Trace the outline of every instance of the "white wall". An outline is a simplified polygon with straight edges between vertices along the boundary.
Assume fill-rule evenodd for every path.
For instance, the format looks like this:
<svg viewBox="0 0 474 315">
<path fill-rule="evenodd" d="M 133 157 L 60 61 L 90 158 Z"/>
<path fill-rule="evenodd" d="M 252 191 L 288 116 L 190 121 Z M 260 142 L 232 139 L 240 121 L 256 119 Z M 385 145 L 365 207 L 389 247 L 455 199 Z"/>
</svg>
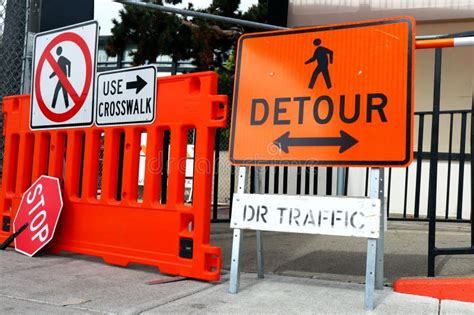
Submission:
<svg viewBox="0 0 474 315">
<path fill-rule="evenodd" d="M 433 0 L 289 0 L 288 19 L 288 26 L 295 27 L 341 23 L 360 20 L 378 19 L 386 17 L 399 16 L 414 16 L 417 21 L 448 20 L 474 18 L 474 2 L 467 0 L 451 0 L 447 1 Z"/>
</svg>

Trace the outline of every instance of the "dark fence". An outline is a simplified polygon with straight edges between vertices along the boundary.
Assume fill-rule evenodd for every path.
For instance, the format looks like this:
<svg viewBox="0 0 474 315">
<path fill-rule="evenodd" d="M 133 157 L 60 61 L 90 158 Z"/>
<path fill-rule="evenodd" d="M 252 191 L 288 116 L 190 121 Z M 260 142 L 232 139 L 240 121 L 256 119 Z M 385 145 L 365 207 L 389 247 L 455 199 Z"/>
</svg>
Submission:
<svg viewBox="0 0 474 315">
<path fill-rule="evenodd" d="M 440 110 L 440 103 L 442 68 L 442 49 L 438 47 L 435 51 L 434 80 L 433 111 L 433 116 L 430 151 L 431 152 L 430 161 L 429 191 L 428 200 L 429 235 L 428 242 L 428 276 L 435 276 L 435 261 L 437 256 L 444 255 L 474 254 L 474 206 L 472 200 L 470 203 L 469 215 L 471 228 L 470 242 L 470 246 L 466 247 L 448 248 L 449 247 L 441 248 L 436 247 L 436 236 L 438 184 L 438 169 L 439 159 L 438 154 L 439 150 L 440 130 L 439 130 L 441 111 Z M 470 189 L 468 195 L 472 197 L 474 186 L 472 182 L 474 177 L 473 158 L 472 151 L 474 140 L 473 116 L 474 104 L 474 89 L 471 93 L 471 102 L 472 102 L 470 115 L 463 114 L 461 121 L 461 130 L 466 130 L 467 118 L 470 117 L 470 129 L 469 133 L 464 132 L 461 136 L 461 141 L 459 167 L 458 207 L 462 196 L 464 184 L 464 165 L 466 158 L 465 152 L 467 135 L 469 135 L 471 154 L 469 159 L 470 173 Z M 457 209 L 457 218 L 462 212 L 462 206 L 461 210 Z"/>
<path fill-rule="evenodd" d="M 433 123 L 433 112 L 424 111 L 415 113 L 415 129 L 414 160 L 411 166 L 407 168 L 388 168 L 384 170 L 386 174 L 386 208 L 388 220 L 423 221 L 428 221 L 429 167 L 429 162 L 432 156 L 436 156 L 438 161 L 439 173 L 436 178 L 437 186 L 441 188 L 437 195 L 438 203 L 436 211 L 438 221 L 457 222 L 470 222 L 471 205 L 470 200 L 470 194 L 467 190 L 471 185 L 471 177 L 469 173 L 471 157 L 469 141 L 472 128 L 472 110 L 448 110 L 439 112 L 440 129 L 444 132 L 442 150 L 434 153 L 429 151 Z M 317 167 L 261 167 L 261 181 L 263 182 L 262 193 L 317 195 L 336 195 L 336 172 L 335 168 Z M 345 177 L 343 195 L 360 196 L 368 196 L 369 180 L 369 168 L 345 168 Z M 227 207 L 218 207 L 217 197 L 219 186 L 215 184 L 214 189 L 213 220 L 217 222 L 230 219 Z M 219 183 L 222 169 L 216 167 L 215 182 Z M 216 148 L 223 149 L 221 142 L 227 140 L 219 137 L 216 140 Z M 231 200 L 235 184 L 233 180 L 229 190 L 229 200 Z M 231 176 L 235 178 L 235 171 L 232 167 Z M 255 174 L 255 168 L 251 168 L 251 173 Z M 220 165 L 216 159 L 215 165 Z"/>
<path fill-rule="evenodd" d="M 0 92 L 0 105 L 4 96 L 20 94 L 22 86 L 23 62 L 25 47 L 25 39 L 27 19 L 27 9 L 29 5 L 29 0 L 0 0 Z M 3 160 L 3 135 L 0 138 L 0 178 L 2 174 Z M 3 129 L 3 116 L 0 120 L 0 129 Z"/>
<path fill-rule="evenodd" d="M 417 131 L 418 135 L 416 145 L 414 166 L 404 169 L 404 175 L 402 211 L 393 211 L 400 208 L 400 202 L 393 201 L 392 192 L 393 183 L 392 176 L 393 169 L 388 169 L 387 214 L 389 219 L 400 220 L 428 220 L 429 169 L 428 169 L 431 158 L 435 157 L 438 165 L 438 173 L 436 177 L 436 184 L 439 189 L 437 195 L 436 220 L 445 221 L 470 222 L 471 197 L 469 192 L 465 191 L 467 187 L 471 186 L 471 176 L 466 171 L 470 168 L 471 154 L 467 153 L 471 147 L 468 143 L 472 128 L 472 110 L 453 110 L 449 111 L 439 111 L 439 121 L 438 128 L 444 131 L 443 135 L 448 137 L 442 137 L 443 142 L 439 151 L 434 153 L 423 149 L 427 147 L 432 136 L 432 129 L 434 112 L 416 112 Z M 413 196 L 410 203 L 410 191 Z M 427 127 L 427 122 L 432 126 Z"/>
<path fill-rule="evenodd" d="M 157 66 L 157 71 L 163 73 L 171 73 L 175 72 L 180 73 L 186 73 L 194 71 L 194 66 L 189 62 L 181 62 L 174 64 L 172 62 L 162 61 L 152 63 Z M 115 60 L 117 61 L 112 61 L 98 62 L 97 72 L 100 72 L 120 69 L 129 67 L 133 66 L 133 61 L 120 61 L 121 59 Z"/>
</svg>

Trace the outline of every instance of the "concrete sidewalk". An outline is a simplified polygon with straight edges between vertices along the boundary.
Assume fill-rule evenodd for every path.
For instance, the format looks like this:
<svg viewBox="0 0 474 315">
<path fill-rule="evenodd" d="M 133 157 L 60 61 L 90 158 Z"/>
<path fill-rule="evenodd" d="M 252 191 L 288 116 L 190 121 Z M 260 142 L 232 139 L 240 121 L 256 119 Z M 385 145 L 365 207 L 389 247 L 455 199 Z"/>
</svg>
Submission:
<svg viewBox="0 0 474 315">
<path fill-rule="evenodd" d="M 123 314 L 142 313 L 238 313 L 242 314 L 257 313 L 290 314 L 312 313 L 349 314 L 363 314 L 364 285 L 288 276 L 267 275 L 265 279 L 257 279 L 255 274 L 242 274 L 241 292 L 235 295 L 228 294 L 228 275 L 224 275 L 220 283 L 208 283 L 190 280 L 154 285 L 144 284 L 150 280 L 166 278 L 154 269 L 137 266 L 123 268 L 107 265 L 96 259 L 78 255 L 54 256 L 43 256 L 30 259 L 11 250 L 0 252 L 1 265 L 0 270 L 0 314 L 50 314 L 69 313 L 73 314 L 92 313 L 119 313 Z M 382 291 L 377 291 L 375 301 L 376 305 L 375 314 L 474 314 L 474 304 L 449 301 L 440 302 L 435 299 L 395 293 L 387 287 Z"/>
<path fill-rule="evenodd" d="M 70 254 L 58 256 L 45 255 L 29 258 L 12 250 L 0 251 L 0 314 L 111 313 L 238 313 L 242 314 L 255 313 L 298 314 L 302 313 L 325 314 L 363 314 L 364 296 L 363 273 L 365 264 L 358 261 L 365 255 L 366 241 L 362 239 L 276 233 L 265 233 L 265 279 L 257 279 L 252 271 L 255 267 L 255 252 L 254 233 L 246 231 L 245 244 L 243 251 L 243 270 L 248 272 L 242 275 L 241 291 L 235 295 L 228 294 L 228 275 L 225 270 L 220 283 L 209 283 L 192 280 L 153 285 L 147 285 L 146 281 L 167 278 L 154 268 L 135 265 L 125 268 L 107 265 L 99 258 Z M 426 264 L 423 231 L 426 226 L 411 224 L 405 226 L 392 224 L 387 234 L 386 281 L 389 285 L 397 273 L 424 273 Z M 394 293 L 389 286 L 382 291 L 376 291 L 375 314 L 474 314 L 474 304 L 451 301 L 439 301 L 435 299 Z M 445 274 L 468 274 L 473 267 L 472 258 L 466 256 L 459 261 L 452 257 L 439 263 L 438 272 Z M 213 225 L 212 244 L 223 246 L 223 268 L 229 265 L 231 235 L 227 225 Z M 465 228 L 452 225 L 446 229 L 441 228 L 438 237 L 446 242 L 454 242 L 453 246 L 464 240 L 466 233 Z M 413 265 L 409 268 L 410 263 L 423 261 L 423 266 Z"/>
</svg>

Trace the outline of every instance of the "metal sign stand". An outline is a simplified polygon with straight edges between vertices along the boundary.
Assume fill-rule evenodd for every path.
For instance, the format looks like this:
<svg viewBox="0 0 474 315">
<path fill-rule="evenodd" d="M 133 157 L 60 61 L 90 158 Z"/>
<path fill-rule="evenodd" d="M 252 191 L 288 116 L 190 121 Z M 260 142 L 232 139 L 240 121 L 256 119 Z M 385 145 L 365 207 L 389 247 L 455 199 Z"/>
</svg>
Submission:
<svg viewBox="0 0 474 315">
<path fill-rule="evenodd" d="M 235 228 L 233 234 L 233 240 L 231 260 L 230 282 L 229 293 L 235 294 L 238 293 L 240 285 L 240 262 L 241 246 L 243 238 L 243 232 L 241 229 Z M 256 231 L 257 267 L 257 278 L 264 278 L 263 255 L 263 244 L 261 231 Z M 240 193 L 245 193 L 247 179 L 248 167 L 239 167 L 238 185 L 237 192 Z M 259 168 L 256 168 L 255 177 L 256 188 L 255 191 L 259 193 L 260 187 L 259 172 Z"/>
<path fill-rule="evenodd" d="M 264 269 L 263 242 L 263 238 L 262 234 L 260 230 L 256 230 L 256 239 L 257 261 L 257 276 L 260 280 L 264 278 Z M 260 167 L 255 167 L 255 177 L 254 184 L 255 182 L 254 192 L 256 193 L 260 193 L 261 191 L 261 172 L 262 168 Z"/>
<path fill-rule="evenodd" d="M 365 310 L 373 310 L 374 306 L 374 290 L 383 290 L 384 278 L 383 274 L 384 272 L 384 232 L 385 222 L 384 199 L 384 171 L 380 168 L 371 168 L 370 183 L 370 199 L 381 199 L 380 226 L 379 239 L 369 238 L 368 242 L 366 272 L 365 299 L 364 305 Z M 238 293 L 240 285 L 240 256 L 243 237 L 243 229 L 235 228 L 233 234 L 233 239 L 230 276 L 229 293 L 234 294 Z M 261 231 L 256 231 L 257 241 L 257 272 L 258 278 L 264 278 L 263 257 L 263 245 Z M 239 167 L 238 188 L 237 193 L 245 193 L 247 179 L 248 167 Z M 257 193 L 260 187 L 258 167 L 256 173 Z"/>
<path fill-rule="evenodd" d="M 380 226 L 379 224 L 380 231 L 378 239 L 369 238 L 368 241 L 367 255 L 366 272 L 365 295 L 365 303 L 364 301 L 365 310 L 373 310 L 374 306 L 374 289 L 383 290 L 384 277 L 383 273 L 384 261 L 384 230 L 385 222 L 384 199 L 384 170 L 380 168 L 371 168 L 370 183 L 370 192 L 369 197 L 372 199 L 380 199 L 381 201 Z"/>
</svg>

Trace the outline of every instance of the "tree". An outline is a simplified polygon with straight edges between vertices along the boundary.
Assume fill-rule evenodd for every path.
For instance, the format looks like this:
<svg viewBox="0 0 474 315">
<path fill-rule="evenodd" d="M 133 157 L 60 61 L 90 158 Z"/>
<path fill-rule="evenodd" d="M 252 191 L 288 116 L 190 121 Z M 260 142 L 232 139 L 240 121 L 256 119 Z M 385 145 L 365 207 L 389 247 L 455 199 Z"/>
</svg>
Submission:
<svg viewBox="0 0 474 315">
<path fill-rule="evenodd" d="M 133 61 L 135 65 L 145 64 L 147 61 L 152 62 L 160 55 L 169 55 L 175 60 L 182 60 L 191 58 L 190 47 L 184 44 L 190 41 L 191 37 L 190 29 L 180 21 L 179 17 L 157 11 L 145 9 L 133 6 L 125 6 L 125 9 L 119 12 L 121 21 L 113 20 L 112 36 L 108 40 L 106 48 L 108 54 L 114 56 L 123 52 L 128 44 L 135 44 L 138 48 L 133 54 Z M 158 3 L 162 4 L 160 0 Z"/>
<path fill-rule="evenodd" d="M 194 18 L 186 17 L 138 7 L 127 5 L 120 12 L 120 21 L 113 20 L 112 36 L 108 40 L 106 48 L 108 54 L 112 56 L 122 53 L 128 44 L 136 44 L 137 50 L 133 54 L 133 64 L 137 65 L 155 61 L 159 55 L 169 55 L 173 61 L 191 60 L 198 70 L 214 70 L 220 75 L 219 86 L 219 92 L 231 96 L 234 76 L 236 43 L 239 36 L 246 32 L 259 30 L 245 28 L 241 26 Z M 267 7 L 265 2 L 261 1 L 244 12 L 239 11 L 240 0 L 214 0 L 209 7 L 199 11 L 213 14 L 262 22 L 266 22 Z M 165 0 L 165 4 L 180 4 L 182 0 Z M 150 3 L 163 4 L 161 0 L 149 1 Z M 191 3 L 187 9 L 196 10 Z"/>
</svg>

